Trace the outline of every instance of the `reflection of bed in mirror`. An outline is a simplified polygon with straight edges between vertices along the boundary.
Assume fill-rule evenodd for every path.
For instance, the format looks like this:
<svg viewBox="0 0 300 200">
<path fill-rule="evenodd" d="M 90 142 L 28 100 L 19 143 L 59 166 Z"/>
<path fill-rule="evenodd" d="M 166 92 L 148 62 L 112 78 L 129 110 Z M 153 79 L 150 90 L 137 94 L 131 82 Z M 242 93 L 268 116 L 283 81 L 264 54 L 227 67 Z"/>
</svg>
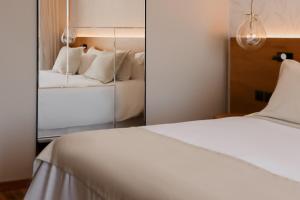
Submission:
<svg viewBox="0 0 300 200">
<path fill-rule="evenodd" d="M 144 39 L 128 39 L 123 38 L 117 51 L 121 51 L 126 52 L 126 56 L 118 69 L 116 69 L 115 81 L 102 82 L 93 78 L 87 76 L 85 72 L 78 72 L 68 75 L 53 70 L 40 70 L 39 75 L 38 127 L 39 131 L 38 135 L 39 141 L 47 141 L 52 138 L 66 134 L 80 131 L 120 127 L 136 126 L 144 124 L 144 113 L 145 91 L 143 50 L 144 52 Z M 74 44 L 74 47 L 83 45 L 84 44 L 94 51 L 101 51 L 95 49 L 105 49 L 100 52 L 113 52 L 111 49 L 112 38 L 101 39 L 97 38 L 78 38 L 78 43 Z M 125 70 L 125 65 L 130 66 L 130 70 Z M 83 58 L 90 52 L 81 54 Z M 115 62 L 118 63 L 118 55 Z M 94 62 L 97 56 L 90 65 Z"/>
<path fill-rule="evenodd" d="M 47 139 L 54 136 L 59 136 L 66 133 L 75 132 L 82 130 L 98 129 L 109 128 L 113 128 L 114 112 L 114 88 L 112 83 L 104 84 L 94 80 L 89 80 L 80 75 L 74 75 L 70 77 L 70 82 L 75 83 L 66 88 L 58 87 L 65 81 L 65 77 L 48 71 L 42 71 L 40 75 L 41 79 L 40 80 L 41 86 L 39 90 L 39 139 Z M 144 110 L 144 82 L 141 80 L 129 80 L 127 81 L 117 81 L 116 84 L 117 89 L 116 92 L 116 122 L 123 122 L 132 118 L 140 116 Z M 51 77 L 52 85 L 42 83 L 44 79 Z M 57 87 L 54 87 L 53 77 L 57 78 Z"/>
</svg>

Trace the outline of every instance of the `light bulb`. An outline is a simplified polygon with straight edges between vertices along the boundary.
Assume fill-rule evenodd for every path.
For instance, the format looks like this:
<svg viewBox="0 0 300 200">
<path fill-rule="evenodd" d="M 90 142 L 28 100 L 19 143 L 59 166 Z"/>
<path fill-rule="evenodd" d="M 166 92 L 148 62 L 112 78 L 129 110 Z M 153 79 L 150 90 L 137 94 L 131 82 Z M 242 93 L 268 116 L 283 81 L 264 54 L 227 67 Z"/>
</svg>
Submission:
<svg viewBox="0 0 300 200">
<path fill-rule="evenodd" d="M 266 37 L 266 32 L 263 25 L 259 19 L 257 15 L 254 15 L 248 14 L 246 20 L 242 23 L 238 29 L 236 37 L 236 39 L 239 45 L 243 48 L 247 50 L 255 50 L 261 48 L 264 44 L 266 40 L 267 36 Z"/>
</svg>

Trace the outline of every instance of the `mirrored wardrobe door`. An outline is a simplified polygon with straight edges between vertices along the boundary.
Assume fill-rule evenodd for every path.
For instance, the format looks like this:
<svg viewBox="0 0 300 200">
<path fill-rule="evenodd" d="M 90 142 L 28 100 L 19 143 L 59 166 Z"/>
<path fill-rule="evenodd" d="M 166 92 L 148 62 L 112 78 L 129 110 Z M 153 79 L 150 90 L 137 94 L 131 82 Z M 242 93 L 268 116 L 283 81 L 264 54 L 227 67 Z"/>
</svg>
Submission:
<svg viewBox="0 0 300 200">
<path fill-rule="evenodd" d="M 116 29 L 116 46 L 117 54 L 123 52 L 127 53 L 125 59 L 119 61 L 116 66 L 116 111 L 115 115 L 116 121 L 116 127 L 128 127 L 145 125 L 145 5 L 146 0 L 120 0 L 116 7 L 115 21 Z"/>
<path fill-rule="evenodd" d="M 62 127 L 64 121 L 59 119 L 63 118 L 61 112 L 65 107 L 62 102 L 65 100 L 65 96 L 62 90 L 67 87 L 68 83 L 67 84 L 68 78 L 67 76 L 68 72 L 68 49 L 66 39 L 63 37 L 65 34 L 68 21 L 67 15 L 68 9 L 68 1 L 54 0 L 39 0 L 39 47 L 39 51 L 38 84 L 38 132 L 37 136 L 39 141 L 45 141 L 60 134 L 58 130 Z"/>
<path fill-rule="evenodd" d="M 37 137 L 39 142 L 47 142 L 57 137 L 72 133 L 90 130 L 96 130 L 115 127 L 114 117 L 115 109 L 115 86 L 114 82 L 115 60 L 115 32 L 113 28 L 83 27 L 75 27 L 73 18 L 81 19 L 74 10 L 72 6 L 84 1 L 68 0 L 64 1 L 58 0 L 39 0 L 40 5 L 39 12 L 39 19 L 40 23 L 39 30 L 39 78 L 38 101 L 38 133 Z M 89 5 L 89 0 L 84 2 Z M 45 61 L 50 61 L 45 66 Z"/>
<path fill-rule="evenodd" d="M 144 27 L 133 27 L 121 28 L 119 27 L 116 31 L 116 46 L 117 52 L 125 52 L 126 56 L 119 66 L 117 66 L 116 83 L 116 123 L 118 128 L 125 127 L 138 126 L 145 125 L 145 36 L 145 31 Z"/>
<path fill-rule="evenodd" d="M 111 26 L 100 26 L 97 24 L 104 20 L 101 16 L 97 16 L 101 5 L 113 6 L 110 1 L 105 1 L 99 0 L 95 1 L 85 0 L 70 0 L 70 23 L 72 28 L 76 34 L 76 38 L 75 42 L 71 44 L 71 48 L 78 48 L 83 47 L 84 49 L 82 56 L 81 66 L 78 71 L 78 75 L 83 77 L 89 84 L 82 86 L 81 90 L 90 92 L 87 94 L 82 94 L 81 98 L 83 98 L 88 102 L 84 107 L 88 112 L 82 112 L 77 113 L 88 119 L 89 123 L 86 123 L 86 128 L 92 130 L 97 130 L 111 128 L 115 128 L 115 55 L 115 29 Z M 109 13 L 109 17 L 113 16 L 113 13 Z M 84 131 L 82 129 L 78 131 Z"/>
<path fill-rule="evenodd" d="M 102 50 L 102 54 L 109 54 L 114 51 L 114 78 L 110 83 L 111 76 L 107 82 L 100 79 L 97 80 L 105 84 L 106 88 L 110 85 L 114 87 L 114 95 L 113 99 L 114 107 L 114 127 L 125 127 L 141 125 L 145 124 L 145 71 L 145 0 L 71 0 L 71 23 L 77 34 L 76 45 L 72 47 L 86 46 L 88 54 L 94 48 Z M 106 58 L 96 58 L 102 62 L 97 65 L 99 70 L 104 68 L 103 62 L 107 63 Z"/>
</svg>

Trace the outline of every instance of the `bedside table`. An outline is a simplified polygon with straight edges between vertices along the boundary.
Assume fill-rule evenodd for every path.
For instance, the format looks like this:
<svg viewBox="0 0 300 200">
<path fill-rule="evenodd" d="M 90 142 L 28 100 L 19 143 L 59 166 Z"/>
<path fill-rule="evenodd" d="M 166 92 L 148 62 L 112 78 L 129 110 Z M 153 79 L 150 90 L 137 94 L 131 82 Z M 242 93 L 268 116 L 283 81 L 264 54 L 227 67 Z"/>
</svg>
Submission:
<svg viewBox="0 0 300 200">
<path fill-rule="evenodd" d="M 231 117 L 235 117 L 244 116 L 248 114 L 236 113 L 223 113 L 215 116 L 214 115 L 214 119 L 217 119 Z"/>
</svg>

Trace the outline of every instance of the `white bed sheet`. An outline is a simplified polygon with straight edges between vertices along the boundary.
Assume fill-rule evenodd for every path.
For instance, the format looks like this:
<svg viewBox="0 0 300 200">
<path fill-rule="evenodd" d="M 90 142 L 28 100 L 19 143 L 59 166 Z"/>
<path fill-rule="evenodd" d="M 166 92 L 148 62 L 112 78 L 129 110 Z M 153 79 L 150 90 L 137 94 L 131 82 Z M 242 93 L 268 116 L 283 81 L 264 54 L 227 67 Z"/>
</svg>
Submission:
<svg viewBox="0 0 300 200">
<path fill-rule="evenodd" d="M 235 117 L 216 120 L 211 120 L 188 122 L 184 123 L 149 126 L 145 128 L 153 132 L 166 136 L 177 139 L 186 143 L 190 144 L 233 157 L 247 162 L 277 175 L 296 181 L 300 182 L 300 129 L 279 124 L 265 120 L 251 117 Z"/>
</svg>

